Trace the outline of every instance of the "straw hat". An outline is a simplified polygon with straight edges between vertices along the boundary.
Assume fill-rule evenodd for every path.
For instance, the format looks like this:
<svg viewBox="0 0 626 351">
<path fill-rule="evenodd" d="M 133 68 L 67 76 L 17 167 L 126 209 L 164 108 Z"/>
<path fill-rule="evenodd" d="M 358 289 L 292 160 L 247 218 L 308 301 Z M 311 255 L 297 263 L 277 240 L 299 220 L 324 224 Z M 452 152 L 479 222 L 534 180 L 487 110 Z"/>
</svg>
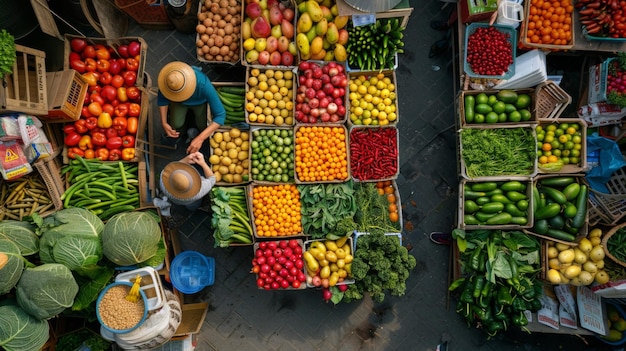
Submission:
<svg viewBox="0 0 626 351">
<path fill-rule="evenodd" d="M 174 198 L 183 199 L 187 199 L 196 195 L 201 190 L 201 177 L 198 171 L 191 165 L 177 160 L 166 165 L 162 173 L 162 181 L 166 191 L 170 193 Z"/>
<path fill-rule="evenodd" d="M 167 63 L 160 71 L 158 77 L 158 86 L 161 93 L 170 101 L 179 102 L 187 100 L 194 93 L 196 86 L 196 80 L 195 73 L 191 66 L 185 63 L 178 61 Z"/>
</svg>

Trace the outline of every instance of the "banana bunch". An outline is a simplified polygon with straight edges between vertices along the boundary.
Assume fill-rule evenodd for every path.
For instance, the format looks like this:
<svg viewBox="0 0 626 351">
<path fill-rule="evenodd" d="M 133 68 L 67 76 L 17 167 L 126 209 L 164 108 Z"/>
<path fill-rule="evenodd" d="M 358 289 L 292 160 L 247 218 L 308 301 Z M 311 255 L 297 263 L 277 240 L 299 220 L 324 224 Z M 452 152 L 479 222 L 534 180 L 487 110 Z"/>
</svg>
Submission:
<svg viewBox="0 0 626 351">
<path fill-rule="evenodd" d="M 399 18 L 390 18 L 388 19 L 378 19 L 375 23 L 363 26 L 356 27 L 352 26 L 348 30 L 349 41 L 346 47 L 348 54 L 347 58 L 349 67 L 365 71 L 393 69 L 395 64 L 395 57 L 396 53 L 403 53 L 403 33 L 404 29 L 400 24 Z"/>
</svg>

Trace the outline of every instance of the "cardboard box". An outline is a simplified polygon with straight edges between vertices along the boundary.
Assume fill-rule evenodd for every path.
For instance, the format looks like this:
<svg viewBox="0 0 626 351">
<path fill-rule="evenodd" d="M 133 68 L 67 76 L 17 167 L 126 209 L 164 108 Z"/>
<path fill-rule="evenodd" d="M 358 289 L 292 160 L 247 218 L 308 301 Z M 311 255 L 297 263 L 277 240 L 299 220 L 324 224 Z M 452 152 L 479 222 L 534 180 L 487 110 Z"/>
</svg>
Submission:
<svg viewBox="0 0 626 351">
<path fill-rule="evenodd" d="M 72 122 L 78 120 L 80 117 L 88 87 L 86 79 L 76 71 L 71 69 L 55 72 L 48 72 L 46 75 L 47 83 L 48 105 L 48 114 L 41 117 L 42 121 L 52 123 Z"/>
<path fill-rule="evenodd" d="M 490 19 L 491 16 L 497 11 L 498 5 L 496 0 L 460 0 L 461 18 L 461 22 L 466 23 L 484 21 Z"/>
<path fill-rule="evenodd" d="M 0 87 L 0 113 L 18 112 L 40 116 L 48 113 L 48 107 L 46 85 L 45 52 L 16 44 L 16 59 L 13 66 L 13 70 L 12 74 L 5 75 L 2 79 L 2 87 Z"/>
</svg>

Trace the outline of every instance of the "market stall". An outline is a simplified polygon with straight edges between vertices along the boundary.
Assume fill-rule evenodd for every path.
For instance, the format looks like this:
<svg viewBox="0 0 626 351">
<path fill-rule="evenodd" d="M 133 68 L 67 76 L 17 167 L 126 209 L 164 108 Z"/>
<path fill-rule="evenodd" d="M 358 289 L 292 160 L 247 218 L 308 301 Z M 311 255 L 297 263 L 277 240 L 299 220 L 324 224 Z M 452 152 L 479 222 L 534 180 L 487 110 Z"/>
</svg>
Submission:
<svg viewBox="0 0 626 351">
<path fill-rule="evenodd" d="M 619 73 L 626 42 L 618 2 L 551 2 L 534 0 L 521 3 L 501 1 L 478 6 L 462 0 L 457 4 L 458 24 L 455 30 L 457 108 L 459 183 L 459 207 L 452 266 L 456 280 L 449 287 L 457 302 L 457 312 L 471 325 L 477 325 L 490 337 L 510 327 L 536 332 L 593 335 L 609 345 L 621 345 L 624 341 L 617 311 L 625 296 L 602 291 L 621 284 L 623 262 L 611 254 L 619 247 L 613 233 L 621 231 L 622 214 L 604 205 L 612 196 L 614 207 L 624 197 L 619 176 L 624 157 L 617 139 L 600 131 L 607 125 L 621 125 L 624 105 L 620 105 L 621 87 L 605 82 Z M 561 69 L 556 76 L 550 71 L 551 63 L 568 58 L 579 60 L 583 66 L 572 72 Z M 616 162 L 613 169 L 596 158 L 597 143 L 608 145 L 601 152 Z M 612 61 L 611 73 L 595 70 Z M 604 179 L 597 178 L 601 167 L 607 167 Z M 610 195 L 601 185 L 611 183 Z M 602 105 L 603 110 L 592 110 L 594 104 Z M 577 84 L 565 84 L 566 79 L 573 79 Z"/>
</svg>

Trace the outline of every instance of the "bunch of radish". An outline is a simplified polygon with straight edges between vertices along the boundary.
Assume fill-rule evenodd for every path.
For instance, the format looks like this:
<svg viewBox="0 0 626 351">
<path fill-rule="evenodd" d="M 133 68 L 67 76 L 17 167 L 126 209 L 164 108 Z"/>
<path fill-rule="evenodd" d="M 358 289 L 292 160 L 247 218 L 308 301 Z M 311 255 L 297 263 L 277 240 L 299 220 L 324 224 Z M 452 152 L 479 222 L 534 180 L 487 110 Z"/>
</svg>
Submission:
<svg viewBox="0 0 626 351">
<path fill-rule="evenodd" d="M 346 113 L 345 99 L 348 82 L 348 78 L 343 65 L 333 61 L 329 62 L 322 65 L 311 61 L 302 61 L 298 67 L 298 85 L 296 97 L 296 110 L 295 115 L 296 121 L 300 123 L 341 122 L 345 119 Z"/>
<path fill-rule="evenodd" d="M 261 289 L 267 290 L 288 289 L 298 289 L 305 286 L 302 284 L 307 280 L 304 271 L 304 262 L 302 258 L 302 250 L 301 240 L 295 239 L 282 239 L 284 240 L 260 241 L 255 251 L 255 256 L 252 261 L 252 268 L 251 272 L 257 274 L 257 286 Z"/>
</svg>

